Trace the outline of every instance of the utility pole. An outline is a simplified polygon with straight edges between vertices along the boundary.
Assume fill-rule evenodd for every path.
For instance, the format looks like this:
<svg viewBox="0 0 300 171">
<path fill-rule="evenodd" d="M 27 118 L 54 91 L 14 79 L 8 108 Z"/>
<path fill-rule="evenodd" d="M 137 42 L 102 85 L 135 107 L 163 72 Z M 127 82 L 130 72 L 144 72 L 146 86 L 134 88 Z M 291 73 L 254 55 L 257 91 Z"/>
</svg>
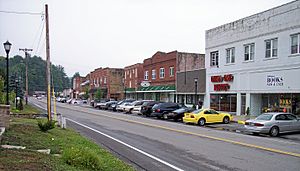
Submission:
<svg viewBox="0 0 300 171">
<path fill-rule="evenodd" d="M 28 59 L 29 53 L 27 52 L 32 51 L 34 50 L 32 49 L 31 49 L 23 48 L 25 49 L 19 48 L 19 51 L 21 51 L 25 52 L 25 67 L 26 65 L 25 70 L 25 76 L 26 74 L 25 78 L 26 82 L 25 90 L 26 88 L 25 92 L 25 96 L 26 106 L 28 103 Z"/>
<path fill-rule="evenodd" d="M 45 10 L 46 26 L 46 54 L 47 66 L 46 70 L 47 86 L 47 107 L 48 119 L 50 122 L 51 118 L 51 100 L 50 85 L 51 79 L 50 74 L 50 53 L 49 36 L 49 21 L 48 10 L 48 6 L 49 5 L 45 4 Z"/>
</svg>

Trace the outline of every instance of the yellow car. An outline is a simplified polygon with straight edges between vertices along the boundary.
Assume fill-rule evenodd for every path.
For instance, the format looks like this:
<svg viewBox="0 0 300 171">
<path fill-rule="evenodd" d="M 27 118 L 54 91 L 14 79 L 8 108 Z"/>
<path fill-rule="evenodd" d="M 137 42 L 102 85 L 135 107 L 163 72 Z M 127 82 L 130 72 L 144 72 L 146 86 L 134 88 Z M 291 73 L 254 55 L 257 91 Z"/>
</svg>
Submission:
<svg viewBox="0 0 300 171">
<path fill-rule="evenodd" d="M 232 119 L 232 115 L 228 113 L 220 113 L 212 109 L 198 109 L 200 110 L 196 110 L 190 113 L 185 113 L 183 118 L 183 122 L 186 123 L 192 123 L 197 124 L 204 127 L 205 123 L 215 123 L 222 122 L 226 124 L 228 124 Z"/>
</svg>

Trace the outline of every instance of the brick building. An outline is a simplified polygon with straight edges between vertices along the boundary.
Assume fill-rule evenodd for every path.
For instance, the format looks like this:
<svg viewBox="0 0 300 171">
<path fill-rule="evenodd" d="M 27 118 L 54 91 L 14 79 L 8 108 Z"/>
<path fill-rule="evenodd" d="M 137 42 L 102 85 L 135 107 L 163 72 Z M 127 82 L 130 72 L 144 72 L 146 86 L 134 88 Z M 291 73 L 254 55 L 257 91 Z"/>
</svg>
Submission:
<svg viewBox="0 0 300 171">
<path fill-rule="evenodd" d="M 205 57 L 205 54 L 187 53 L 183 53 L 179 52 L 177 58 L 176 62 L 177 67 L 176 76 L 176 90 L 177 102 L 180 103 L 192 106 L 193 104 L 197 104 L 199 100 L 204 101 L 205 90 L 206 82 Z"/>
<path fill-rule="evenodd" d="M 102 93 L 102 98 L 113 99 L 122 99 L 124 95 L 123 93 L 124 89 L 123 83 L 124 69 L 118 68 L 98 68 L 96 69 L 90 73 L 89 79 L 90 89 L 90 98 L 93 99 L 95 98 L 95 94 L 98 88 L 99 89 L 100 89 Z"/>
<path fill-rule="evenodd" d="M 79 98 L 79 94 L 80 94 L 82 90 L 81 85 L 85 80 L 85 77 L 77 76 L 73 78 L 73 87 L 72 87 L 73 89 L 71 97 L 72 98 L 78 99 Z"/>
<path fill-rule="evenodd" d="M 143 97 L 137 95 L 139 94 L 136 91 L 140 85 L 143 80 L 143 64 L 139 63 L 133 65 L 127 66 L 124 69 L 124 83 L 125 89 L 124 94 L 125 98 L 138 99 L 143 99 Z"/>
<path fill-rule="evenodd" d="M 178 53 L 177 51 L 173 51 L 168 53 L 163 52 L 159 52 L 155 53 L 152 57 L 144 60 L 143 65 L 143 69 L 144 77 L 142 85 L 138 88 L 137 92 L 139 97 L 143 97 L 143 99 L 150 99 L 160 101 L 175 101 L 175 81 L 176 77 L 175 73 L 176 69 L 176 58 Z"/>
</svg>

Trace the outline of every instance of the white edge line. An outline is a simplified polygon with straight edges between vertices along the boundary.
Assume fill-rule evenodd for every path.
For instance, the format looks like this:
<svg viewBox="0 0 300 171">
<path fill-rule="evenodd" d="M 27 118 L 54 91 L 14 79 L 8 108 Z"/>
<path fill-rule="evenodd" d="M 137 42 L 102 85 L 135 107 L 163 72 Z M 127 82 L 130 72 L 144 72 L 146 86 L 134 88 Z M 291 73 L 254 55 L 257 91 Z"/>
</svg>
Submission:
<svg viewBox="0 0 300 171">
<path fill-rule="evenodd" d="M 168 166 L 178 171 L 184 171 L 184 170 L 177 167 L 171 164 L 156 157 L 148 153 L 141 150 L 126 143 L 113 137 L 101 132 L 97 130 L 80 123 L 71 119 L 67 118 L 66 119 L 71 121 L 81 126 L 89 129 L 100 134 L 109 138 L 132 149 L 151 158 Z"/>
</svg>

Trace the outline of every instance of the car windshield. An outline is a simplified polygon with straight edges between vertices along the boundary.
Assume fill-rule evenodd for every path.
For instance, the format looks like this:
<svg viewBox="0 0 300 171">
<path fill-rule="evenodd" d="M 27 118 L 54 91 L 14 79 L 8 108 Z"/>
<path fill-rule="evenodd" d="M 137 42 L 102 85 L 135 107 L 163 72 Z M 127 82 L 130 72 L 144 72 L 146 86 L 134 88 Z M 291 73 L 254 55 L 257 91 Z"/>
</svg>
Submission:
<svg viewBox="0 0 300 171">
<path fill-rule="evenodd" d="M 262 114 L 258 116 L 255 120 L 272 120 L 270 119 L 274 116 L 270 114 Z"/>
<path fill-rule="evenodd" d="M 196 114 L 197 114 L 203 111 L 205 109 L 197 109 L 199 110 L 195 110 L 191 113 Z"/>
</svg>

